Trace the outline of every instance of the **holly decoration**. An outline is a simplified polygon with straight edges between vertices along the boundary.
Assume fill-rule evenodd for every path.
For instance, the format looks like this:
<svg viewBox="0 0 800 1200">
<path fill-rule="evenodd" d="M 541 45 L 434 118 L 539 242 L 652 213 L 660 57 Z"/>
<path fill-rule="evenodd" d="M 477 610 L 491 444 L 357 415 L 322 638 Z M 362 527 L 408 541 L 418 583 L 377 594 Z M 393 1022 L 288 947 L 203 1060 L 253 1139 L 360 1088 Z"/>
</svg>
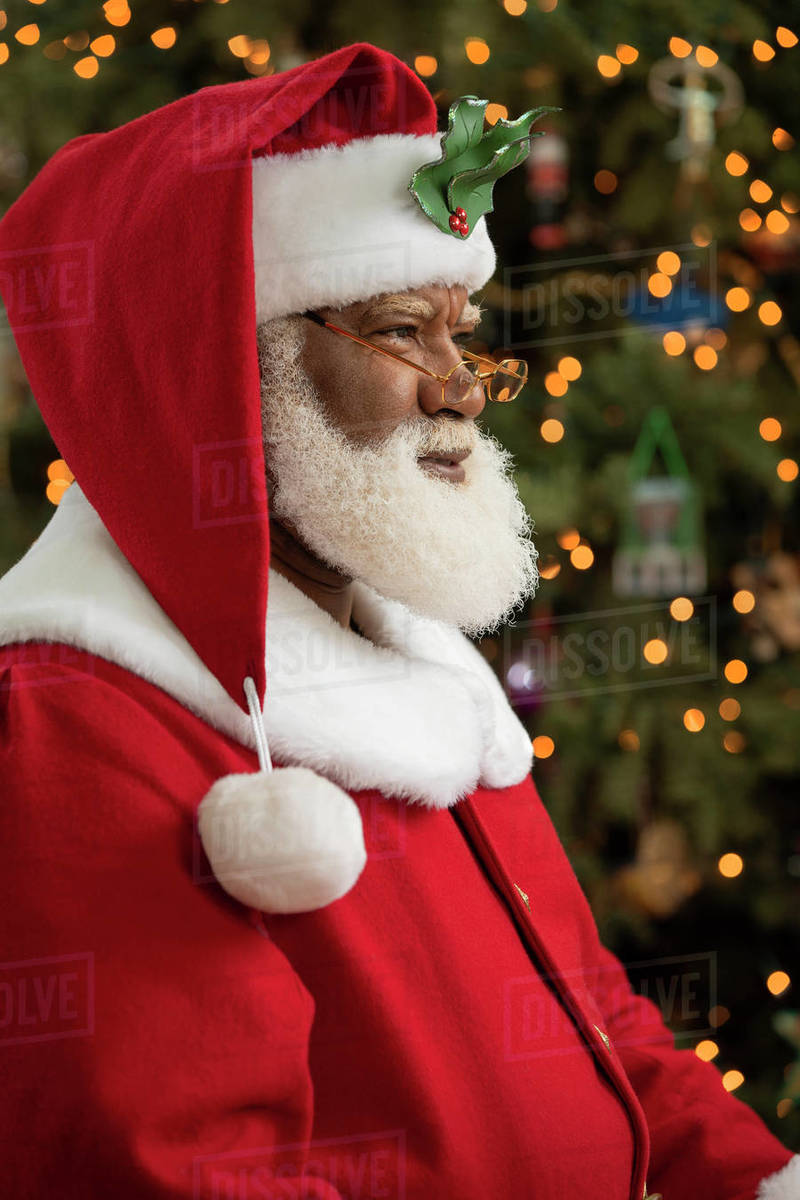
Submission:
<svg viewBox="0 0 800 1200">
<path fill-rule="evenodd" d="M 441 159 L 421 165 L 414 173 L 409 183 L 409 190 L 426 214 L 442 231 L 462 238 L 466 237 L 482 215 L 493 210 L 492 189 L 497 180 L 523 161 L 528 156 L 532 137 L 540 136 L 541 130 L 531 134 L 531 125 L 545 113 L 561 111 L 548 105 L 528 111 L 514 121 L 500 120 L 484 131 L 484 116 L 488 101 L 467 95 L 453 103 L 449 109 L 447 130 L 441 138 Z"/>
</svg>

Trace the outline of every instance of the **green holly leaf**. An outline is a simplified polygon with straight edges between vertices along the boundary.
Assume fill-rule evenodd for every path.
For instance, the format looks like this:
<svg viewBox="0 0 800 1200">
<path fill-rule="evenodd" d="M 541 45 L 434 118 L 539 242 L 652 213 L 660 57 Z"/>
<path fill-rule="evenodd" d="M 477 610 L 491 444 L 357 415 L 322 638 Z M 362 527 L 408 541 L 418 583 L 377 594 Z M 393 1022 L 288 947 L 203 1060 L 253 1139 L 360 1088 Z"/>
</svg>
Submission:
<svg viewBox="0 0 800 1200">
<path fill-rule="evenodd" d="M 531 133 L 531 125 L 545 113 L 561 111 L 557 108 L 544 106 L 529 111 L 513 121 L 501 120 L 484 133 L 484 118 L 487 101 L 466 95 L 451 105 L 448 116 L 448 128 L 441 138 L 442 157 L 436 161 L 424 164 L 415 171 L 409 183 L 409 190 L 429 218 L 443 231 L 457 237 L 465 236 L 450 227 L 450 219 L 456 208 L 464 208 L 470 233 L 481 215 L 493 210 L 492 189 L 497 180 L 524 160 L 529 154 L 531 138 L 541 133 Z"/>
</svg>

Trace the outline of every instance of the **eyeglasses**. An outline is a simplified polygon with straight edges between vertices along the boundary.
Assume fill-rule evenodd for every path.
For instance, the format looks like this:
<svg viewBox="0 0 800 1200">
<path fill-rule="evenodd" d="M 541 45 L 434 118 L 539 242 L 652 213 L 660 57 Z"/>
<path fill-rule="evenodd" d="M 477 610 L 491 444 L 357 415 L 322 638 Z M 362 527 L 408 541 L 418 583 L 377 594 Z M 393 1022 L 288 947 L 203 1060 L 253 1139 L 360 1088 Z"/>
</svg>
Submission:
<svg viewBox="0 0 800 1200">
<path fill-rule="evenodd" d="M 453 405 L 463 403 L 479 383 L 483 386 L 489 400 L 504 403 L 515 399 L 526 383 L 528 372 L 528 366 L 525 360 L 513 358 L 504 359 L 499 362 L 461 350 L 465 357 L 444 375 L 440 375 L 406 358 L 325 320 L 318 313 L 307 311 L 301 314 L 319 325 L 336 332 L 439 381 L 442 386 L 442 405 Z"/>
</svg>

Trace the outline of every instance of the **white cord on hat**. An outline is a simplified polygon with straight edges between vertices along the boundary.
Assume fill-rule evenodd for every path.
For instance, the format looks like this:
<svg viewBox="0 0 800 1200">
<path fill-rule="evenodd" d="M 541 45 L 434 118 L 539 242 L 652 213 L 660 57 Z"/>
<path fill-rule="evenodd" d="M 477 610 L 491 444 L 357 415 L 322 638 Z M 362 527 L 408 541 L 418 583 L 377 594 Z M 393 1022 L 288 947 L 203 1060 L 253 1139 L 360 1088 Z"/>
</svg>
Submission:
<svg viewBox="0 0 800 1200">
<path fill-rule="evenodd" d="M 244 687 L 254 732 L 260 768 L 261 772 L 272 772 L 273 768 L 263 723 L 263 719 L 254 678 L 248 676 L 244 680 Z"/>
</svg>

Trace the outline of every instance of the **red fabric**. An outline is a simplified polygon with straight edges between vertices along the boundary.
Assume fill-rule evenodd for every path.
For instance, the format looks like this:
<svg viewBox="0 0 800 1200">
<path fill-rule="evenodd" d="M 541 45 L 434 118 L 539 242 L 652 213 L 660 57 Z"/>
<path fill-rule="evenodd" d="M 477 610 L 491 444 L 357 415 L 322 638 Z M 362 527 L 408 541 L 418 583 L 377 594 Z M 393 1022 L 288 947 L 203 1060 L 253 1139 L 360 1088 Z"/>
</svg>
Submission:
<svg viewBox="0 0 800 1200">
<path fill-rule="evenodd" d="M 68 647 L 27 645 L 0 649 L 0 905 L 6 925 L 0 987 L 0 1174 L 3 1194 L 19 1200 L 190 1200 L 267 1197 L 277 1200 L 493 1200 L 500 1197 L 641 1199 L 644 1182 L 670 1200 L 753 1200 L 758 1182 L 791 1157 L 750 1110 L 723 1090 L 716 1068 L 673 1046 L 652 1003 L 633 995 L 616 960 L 600 946 L 592 917 L 531 779 L 501 792 L 480 790 L 453 810 L 433 811 L 363 792 L 354 796 L 363 816 L 369 861 L 355 888 L 341 900 L 313 914 L 267 918 L 235 903 L 211 879 L 194 830 L 196 806 L 212 782 L 225 773 L 256 770 L 255 754 L 207 726 L 160 689 L 115 665 Z M 612 1038 L 609 1051 L 595 1026 Z"/>
<path fill-rule="evenodd" d="M 246 710 L 242 679 L 251 674 L 263 701 L 269 542 L 256 341 L 252 239 L 251 154 L 294 151 L 369 134 L 434 132 L 436 108 L 424 84 L 402 61 L 368 44 L 356 44 L 274 76 L 206 88 L 110 132 L 76 138 L 55 154 L 0 222 L 0 285 L 21 357 L 40 409 L 58 447 L 113 538 L 158 601 L 237 704 Z"/>
</svg>

